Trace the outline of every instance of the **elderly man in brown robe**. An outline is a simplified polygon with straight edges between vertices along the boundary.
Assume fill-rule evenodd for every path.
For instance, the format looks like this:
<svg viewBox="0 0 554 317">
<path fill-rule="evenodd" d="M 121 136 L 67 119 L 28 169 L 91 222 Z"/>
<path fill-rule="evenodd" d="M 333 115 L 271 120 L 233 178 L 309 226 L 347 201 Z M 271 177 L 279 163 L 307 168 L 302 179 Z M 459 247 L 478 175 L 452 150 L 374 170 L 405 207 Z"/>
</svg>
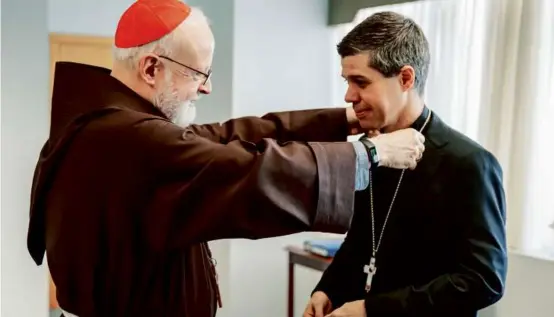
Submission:
<svg viewBox="0 0 554 317">
<path fill-rule="evenodd" d="M 351 143 L 345 142 L 349 130 L 359 122 L 351 109 L 312 110 L 269 114 L 261 118 L 239 118 L 222 124 L 190 125 L 194 112 L 193 100 L 211 91 L 210 70 L 214 47 L 213 35 L 202 13 L 176 0 L 138 0 L 122 15 L 115 37 L 115 62 L 112 70 L 72 63 L 57 63 L 55 76 L 50 135 L 40 155 L 33 182 L 28 248 L 35 262 L 40 266 L 46 250 L 50 270 L 57 289 L 57 298 L 65 316 L 94 317 L 153 316 L 214 317 L 219 296 L 215 271 L 206 241 L 227 238 L 264 238 L 306 231 L 346 232 L 352 217 L 355 191 L 368 187 L 368 168 L 372 164 L 396 168 L 414 168 L 423 151 L 423 137 L 412 129 Z"/>
</svg>

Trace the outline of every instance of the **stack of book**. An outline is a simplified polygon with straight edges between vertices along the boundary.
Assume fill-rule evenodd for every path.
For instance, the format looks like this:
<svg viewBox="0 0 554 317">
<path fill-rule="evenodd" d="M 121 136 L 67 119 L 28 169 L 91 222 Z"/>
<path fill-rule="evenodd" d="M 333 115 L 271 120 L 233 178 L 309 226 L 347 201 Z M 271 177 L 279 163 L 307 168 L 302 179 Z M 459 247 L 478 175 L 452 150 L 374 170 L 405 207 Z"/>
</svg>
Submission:
<svg viewBox="0 0 554 317">
<path fill-rule="evenodd" d="M 333 258 L 340 247 L 344 239 L 318 239 L 316 240 L 306 240 L 303 245 L 304 245 L 304 250 L 313 254 L 324 257 L 329 258 Z"/>
</svg>

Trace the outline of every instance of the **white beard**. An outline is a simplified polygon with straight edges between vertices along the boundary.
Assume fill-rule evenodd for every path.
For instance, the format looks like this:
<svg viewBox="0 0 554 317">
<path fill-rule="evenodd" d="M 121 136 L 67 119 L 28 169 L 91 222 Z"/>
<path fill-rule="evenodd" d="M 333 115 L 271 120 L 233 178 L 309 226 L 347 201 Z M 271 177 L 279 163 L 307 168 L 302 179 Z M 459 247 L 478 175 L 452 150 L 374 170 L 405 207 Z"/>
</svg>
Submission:
<svg viewBox="0 0 554 317">
<path fill-rule="evenodd" d="M 180 103 L 182 104 L 178 107 L 177 113 L 175 118 L 171 119 L 173 123 L 174 123 L 182 127 L 186 127 L 193 123 L 194 120 L 196 116 L 196 108 L 193 102 L 187 101 L 187 102 Z"/>
<path fill-rule="evenodd" d="M 171 74 L 166 79 L 165 87 L 158 92 L 154 98 L 153 103 L 160 110 L 174 123 L 182 127 L 187 127 L 193 122 L 196 116 L 196 109 L 194 103 L 188 100 L 186 101 L 179 100 L 177 92 L 174 87 Z"/>
</svg>

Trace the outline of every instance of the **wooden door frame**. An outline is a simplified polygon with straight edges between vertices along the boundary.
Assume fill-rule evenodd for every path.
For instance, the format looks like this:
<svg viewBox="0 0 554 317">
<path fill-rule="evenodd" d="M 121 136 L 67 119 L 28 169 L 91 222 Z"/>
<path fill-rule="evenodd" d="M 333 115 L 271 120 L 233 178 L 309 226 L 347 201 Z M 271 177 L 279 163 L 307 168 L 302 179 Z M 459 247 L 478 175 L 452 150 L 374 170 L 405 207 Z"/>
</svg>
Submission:
<svg viewBox="0 0 554 317">
<path fill-rule="evenodd" d="M 55 51 L 58 45 L 69 44 L 73 44 L 78 45 L 82 44 L 93 45 L 98 45 L 104 47 L 113 45 L 113 37 L 107 37 L 84 35 L 79 35 L 56 33 L 50 33 L 49 35 L 50 57 L 50 61 L 52 64 L 55 60 L 55 56 L 59 55 Z"/>
<path fill-rule="evenodd" d="M 72 34 L 56 33 L 50 33 L 49 36 L 50 69 L 50 81 L 52 81 L 55 67 L 56 58 L 60 55 L 57 51 L 61 45 L 72 45 L 70 44 L 80 45 L 84 44 L 91 45 L 96 45 L 104 47 L 108 46 L 113 47 L 113 37 Z M 50 82 L 50 88 L 52 88 L 52 82 Z"/>
</svg>

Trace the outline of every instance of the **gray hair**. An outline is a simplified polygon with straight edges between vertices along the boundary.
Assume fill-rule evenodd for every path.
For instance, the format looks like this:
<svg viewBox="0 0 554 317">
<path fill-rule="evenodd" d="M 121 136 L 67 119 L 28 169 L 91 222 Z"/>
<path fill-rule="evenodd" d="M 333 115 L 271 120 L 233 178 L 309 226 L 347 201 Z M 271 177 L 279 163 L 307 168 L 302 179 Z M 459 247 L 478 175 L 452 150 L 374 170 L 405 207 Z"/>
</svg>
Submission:
<svg viewBox="0 0 554 317">
<path fill-rule="evenodd" d="M 140 58 L 146 54 L 154 53 L 155 54 L 170 57 L 174 54 L 175 44 L 175 37 L 178 30 L 185 28 L 189 25 L 204 23 L 208 24 L 208 19 L 200 9 L 192 7 L 191 10 L 190 15 L 174 30 L 160 39 L 138 47 L 126 48 L 118 48 L 114 46 L 112 51 L 114 62 L 118 62 L 122 63 L 129 68 L 132 69 L 136 68 L 139 62 Z"/>
<path fill-rule="evenodd" d="M 398 75 L 402 67 L 409 65 L 415 69 L 415 90 L 423 97 L 430 61 L 429 44 L 422 30 L 413 20 L 395 12 L 386 11 L 373 14 L 352 29 L 340 42 L 337 46 L 337 51 L 342 58 L 357 55 L 361 53 L 369 53 L 369 62 L 368 66 L 380 72 L 386 77 L 390 77 Z"/>
</svg>

